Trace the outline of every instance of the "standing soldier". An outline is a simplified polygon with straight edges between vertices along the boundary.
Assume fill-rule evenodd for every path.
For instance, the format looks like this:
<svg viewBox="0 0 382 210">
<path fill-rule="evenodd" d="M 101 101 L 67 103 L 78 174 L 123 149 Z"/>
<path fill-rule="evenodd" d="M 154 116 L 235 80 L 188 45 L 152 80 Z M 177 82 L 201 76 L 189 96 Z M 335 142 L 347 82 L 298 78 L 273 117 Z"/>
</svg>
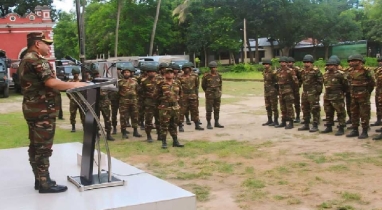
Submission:
<svg viewBox="0 0 382 210">
<path fill-rule="evenodd" d="M 150 144 L 153 141 L 151 135 L 151 131 L 153 128 L 153 119 L 155 116 L 155 121 L 159 122 L 158 117 L 156 114 L 157 105 L 156 98 L 156 87 L 157 83 L 156 78 L 156 74 L 157 70 L 156 66 L 152 65 L 146 65 L 148 66 L 144 66 L 143 70 L 147 73 L 147 77 L 143 79 L 142 80 L 141 85 L 141 89 L 145 111 L 144 110 L 145 115 L 144 120 L 145 118 L 145 131 L 147 135 L 147 140 Z"/>
<path fill-rule="evenodd" d="M 111 103 L 108 97 L 108 90 L 103 90 L 101 87 L 100 94 L 99 107 L 102 115 L 104 119 L 105 129 L 105 130 L 107 134 L 106 139 L 110 141 L 114 141 L 115 140 L 111 135 L 111 130 L 110 111 L 110 107 Z M 93 72 L 93 78 L 99 78 L 100 76 L 98 69 L 93 69 L 92 74 Z"/>
<path fill-rule="evenodd" d="M 302 73 L 303 89 L 301 105 L 302 104 L 303 115 L 304 121 L 304 126 L 298 129 L 300 131 L 309 130 L 310 132 L 314 132 L 318 131 L 318 126 L 320 118 L 320 109 L 321 111 L 319 100 L 320 102 L 320 94 L 322 93 L 323 85 L 323 77 L 321 71 L 317 68 L 313 66 L 314 60 L 312 55 L 306 54 L 303 59 L 304 68 L 301 73 Z M 312 113 L 313 119 L 312 127 L 310 130 L 309 126 L 311 115 Z"/>
<path fill-rule="evenodd" d="M 374 88 L 375 84 L 374 78 L 372 76 L 370 71 L 364 67 L 362 63 L 363 59 L 363 55 L 353 55 L 349 64 L 354 68 L 349 74 L 351 93 L 351 101 L 352 123 L 352 130 L 346 137 L 354 137 L 358 136 L 358 139 L 363 139 L 368 138 L 368 133 L 367 133 L 369 126 L 371 108 L 370 105 L 370 95 Z M 362 132 L 360 136 L 359 134 L 358 128 L 360 118 L 361 118 Z"/>
<path fill-rule="evenodd" d="M 68 96 L 70 100 L 70 104 L 69 108 L 70 112 L 70 122 L 72 126 L 72 128 L 71 132 L 76 132 L 76 128 L 75 126 L 76 122 L 76 118 L 77 110 L 79 111 L 82 124 L 84 123 L 84 117 L 85 117 L 83 112 L 80 108 L 78 104 L 76 103 L 74 99 L 70 98 L 69 94 Z M 69 80 L 69 82 L 80 82 L 79 76 L 80 72 L 80 69 L 77 67 L 73 67 L 72 70 L 73 79 Z"/>
<path fill-rule="evenodd" d="M 119 97 L 120 113 L 120 119 L 122 136 L 123 140 L 128 138 L 126 129 L 127 127 L 127 120 L 128 120 L 127 116 L 131 116 L 132 126 L 134 130 L 133 136 L 137 137 L 141 137 L 137 130 L 138 124 L 138 109 L 137 102 L 138 84 L 135 78 L 131 78 L 135 71 L 135 67 L 122 67 L 122 71 L 123 79 L 119 80 L 118 83 L 119 90 L 118 93 Z"/>
<path fill-rule="evenodd" d="M 264 84 L 264 95 L 266 111 L 267 111 L 268 120 L 267 122 L 262 124 L 264 126 L 268 125 L 271 126 L 275 126 L 279 125 L 278 120 L 279 113 L 278 110 L 278 97 L 277 76 L 277 72 L 272 69 L 272 63 L 270 59 L 265 59 L 262 63 L 264 67 L 265 68 L 263 72 Z M 273 113 L 273 117 L 274 117 L 272 122 L 272 111 Z"/>
<path fill-rule="evenodd" d="M 350 84 L 349 85 L 349 87 L 345 95 L 345 97 L 346 111 L 349 118 L 346 122 L 346 124 L 351 124 L 351 111 L 350 107 L 351 103 Z M 352 58 L 352 56 L 349 56 L 347 62 L 349 63 L 349 67 L 343 70 L 346 78 L 347 78 L 348 82 L 349 82 L 349 74 L 352 70 L 353 69 L 350 65 L 350 62 Z"/>
<path fill-rule="evenodd" d="M 142 66 L 141 69 L 141 73 L 137 80 L 139 86 L 138 93 L 138 122 L 141 130 L 145 130 L 144 123 L 145 108 L 144 107 L 143 94 L 141 89 L 141 85 L 142 81 L 143 80 L 147 77 L 147 73 L 145 70 L 144 72 L 145 66 Z"/>
<path fill-rule="evenodd" d="M 179 130 L 183 129 L 184 116 L 190 109 L 191 115 L 191 119 L 195 124 L 195 130 L 204 130 L 204 128 L 200 127 L 199 122 L 199 112 L 198 107 L 199 109 L 198 98 L 198 88 L 200 84 L 198 75 L 191 72 L 192 71 L 192 67 L 188 64 L 184 64 L 182 67 L 183 73 L 179 78 L 183 93 L 181 104 L 180 119 L 180 123 Z"/>
<path fill-rule="evenodd" d="M 294 71 L 287 67 L 288 57 L 281 57 L 279 61 L 281 66 L 277 72 L 277 81 L 279 88 L 279 98 L 282 117 L 282 123 L 274 126 L 277 128 L 285 127 L 285 129 L 293 129 L 294 112 L 293 108 L 294 98 L 294 93 L 298 85 L 298 80 L 296 76 Z M 289 122 L 287 126 L 286 124 L 287 120 Z"/>
<path fill-rule="evenodd" d="M 172 64 L 170 64 L 169 67 L 173 69 L 174 73 L 174 81 L 179 82 L 177 83 L 181 84 L 180 77 L 183 74 L 180 74 L 181 69 L 179 65 L 174 63 Z M 179 132 L 184 132 L 183 123 L 184 119 L 183 119 L 180 117 L 179 116 L 179 120 L 178 124 L 179 128 Z M 181 117 L 182 111 L 182 102 L 180 102 L 180 106 L 181 106 L 180 111 L 180 115 Z"/>
<path fill-rule="evenodd" d="M 182 89 L 181 85 L 174 80 L 174 71 L 170 68 L 166 68 L 164 78 L 164 80 L 160 82 L 157 86 L 157 97 L 159 113 L 160 129 L 160 139 L 162 142 L 162 148 L 165 149 L 167 148 L 167 144 L 166 140 L 168 130 L 173 140 L 173 147 L 182 147 L 185 145 L 180 144 L 177 137 L 177 127 L 179 120 L 180 109 L 179 102 L 181 101 L 182 93 Z"/>
<path fill-rule="evenodd" d="M 210 72 L 209 73 L 205 73 L 202 78 L 202 89 L 204 90 L 205 94 L 206 111 L 207 129 L 213 129 L 213 128 L 211 124 L 212 110 L 214 113 L 214 118 L 215 122 L 214 127 L 220 128 L 224 128 L 224 126 L 219 123 L 219 116 L 221 100 L 222 92 L 222 79 L 221 75 L 217 72 L 217 64 L 215 61 L 211 61 L 208 66 L 210 68 Z"/>
<path fill-rule="evenodd" d="M 300 123 L 301 104 L 300 99 L 300 88 L 302 84 L 301 70 L 300 67 L 294 66 L 295 59 L 293 57 L 289 57 L 288 60 L 288 67 L 294 71 L 299 83 L 299 84 L 295 91 L 294 92 L 294 105 L 296 116 L 294 123 Z"/>
<path fill-rule="evenodd" d="M 320 133 L 327 133 L 332 132 L 332 127 L 334 124 L 334 116 L 335 110 L 337 113 L 339 125 L 339 128 L 335 135 L 339 136 L 344 134 L 345 121 L 346 117 L 345 107 L 344 100 L 344 95 L 348 88 L 348 82 L 345 76 L 342 72 L 337 69 L 338 63 L 334 58 L 328 60 L 326 64 L 327 70 L 323 76 L 325 89 L 324 100 L 324 108 L 326 115 L 326 129 Z"/>
<path fill-rule="evenodd" d="M 111 121 L 113 129 L 112 134 L 116 134 L 117 132 L 116 125 L 117 127 L 117 117 L 118 113 L 119 105 L 118 91 L 112 90 L 110 90 L 109 93 L 108 97 L 109 97 L 111 104 Z M 117 67 L 117 72 L 119 80 L 120 79 L 122 79 L 120 71 L 121 71 L 121 67 Z"/>
<path fill-rule="evenodd" d="M 374 74 L 376 83 L 375 97 L 375 101 L 376 109 L 377 121 L 374 123 L 370 125 L 372 126 L 378 126 L 382 125 L 382 120 L 381 122 L 382 116 L 382 99 L 380 95 L 381 95 L 382 91 L 382 58 L 380 58 L 382 57 L 378 58 L 378 67 L 374 70 Z"/>
</svg>

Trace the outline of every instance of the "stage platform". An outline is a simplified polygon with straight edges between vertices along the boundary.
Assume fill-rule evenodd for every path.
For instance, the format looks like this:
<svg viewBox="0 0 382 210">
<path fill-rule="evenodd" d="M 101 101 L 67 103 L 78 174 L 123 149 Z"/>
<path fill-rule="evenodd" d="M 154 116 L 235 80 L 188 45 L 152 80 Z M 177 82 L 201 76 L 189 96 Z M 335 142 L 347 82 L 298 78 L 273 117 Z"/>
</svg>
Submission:
<svg viewBox="0 0 382 210">
<path fill-rule="evenodd" d="M 82 143 L 67 143 L 65 144 L 55 144 L 53 147 L 54 152 L 51 161 L 50 173 L 52 178 L 56 180 L 58 184 L 68 185 L 68 191 L 56 194 L 39 194 L 37 190 L 34 190 L 34 180 L 32 171 L 29 164 L 27 152 L 28 148 L 25 147 L 21 148 L 0 150 L 0 169 L 1 173 L 0 184 L 0 210 L 102 210 L 106 209 L 129 210 L 196 210 L 196 200 L 195 195 L 185 190 L 116 159 L 112 157 L 112 170 L 115 176 L 126 181 L 124 186 L 97 189 L 81 192 L 71 183 L 67 179 L 67 175 L 76 176 L 80 174 L 80 167 L 77 163 L 77 155 L 82 153 Z M 94 175 L 97 169 L 95 165 Z"/>
</svg>

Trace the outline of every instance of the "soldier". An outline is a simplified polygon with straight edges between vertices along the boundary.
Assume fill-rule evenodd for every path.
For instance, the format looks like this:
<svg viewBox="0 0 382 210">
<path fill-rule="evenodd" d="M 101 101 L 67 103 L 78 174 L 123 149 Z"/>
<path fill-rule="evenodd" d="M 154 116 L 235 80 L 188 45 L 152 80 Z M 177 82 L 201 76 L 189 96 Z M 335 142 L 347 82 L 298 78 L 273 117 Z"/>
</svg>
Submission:
<svg viewBox="0 0 382 210">
<path fill-rule="evenodd" d="M 184 64 L 182 67 L 183 74 L 179 77 L 179 80 L 182 87 L 183 94 L 181 103 L 180 120 L 179 130 L 183 130 L 184 115 L 190 110 L 191 114 L 191 119 L 195 124 L 195 130 L 204 130 L 204 128 L 200 127 L 199 123 L 199 112 L 198 107 L 199 109 L 198 98 L 198 88 L 200 84 L 198 75 L 191 72 L 192 71 L 192 67 L 188 64 Z"/>
<path fill-rule="evenodd" d="M 350 89 L 349 87 L 346 93 L 345 92 L 345 97 L 346 111 L 349 118 L 346 122 L 346 124 L 351 124 L 351 111 L 350 107 L 351 103 L 351 98 Z M 348 83 L 349 81 L 349 74 L 352 70 L 353 69 L 350 65 L 350 63 L 352 56 L 349 56 L 347 62 L 348 60 L 349 66 L 349 67 L 343 70 L 346 78 L 348 79 Z M 350 87 L 350 84 L 349 85 Z"/>
<path fill-rule="evenodd" d="M 318 131 L 318 126 L 320 118 L 320 109 L 321 111 L 319 100 L 320 102 L 320 94 L 322 93 L 323 85 L 323 77 L 321 71 L 317 68 L 313 66 L 314 60 L 312 55 L 306 54 L 303 59 L 304 67 L 301 73 L 302 77 L 303 85 L 302 101 L 301 101 L 303 113 L 304 122 L 304 126 L 298 129 L 300 131 L 309 130 L 310 132 L 314 132 Z M 309 127 L 310 119 L 312 113 L 313 119 L 312 128 Z"/>
<path fill-rule="evenodd" d="M 222 79 L 221 75 L 217 72 L 217 64 L 215 61 L 211 61 L 208 65 L 210 69 L 210 73 L 205 73 L 202 78 L 202 89 L 204 90 L 205 94 L 206 111 L 207 129 L 213 129 L 213 128 L 211 124 L 212 110 L 214 113 L 214 118 L 215 122 L 214 127 L 220 128 L 224 128 L 224 126 L 219 123 L 219 116 L 221 100 L 222 90 Z"/>
<path fill-rule="evenodd" d="M 147 73 L 145 70 L 144 72 L 145 66 L 142 66 L 141 69 L 141 73 L 137 79 L 139 89 L 138 87 L 138 122 L 141 130 L 145 130 L 144 121 L 145 110 L 144 106 L 143 95 L 141 88 L 141 84 L 143 79 L 144 79 L 147 77 Z"/>
<path fill-rule="evenodd" d="M 279 99 L 282 117 L 282 123 L 278 125 L 275 125 L 276 128 L 280 128 L 285 127 L 285 129 L 293 129 L 294 112 L 293 108 L 294 100 L 294 93 L 298 85 L 298 80 L 296 76 L 294 71 L 287 67 L 288 57 L 281 57 L 279 61 L 280 63 L 280 67 L 277 71 L 277 81 L 279 89 Z M 287 120 L 289 122 L 287 126 L 286 124 Z"/>
<path fill-rule="evenodd" d="M 325 89 L 324 100 L 324 108 L 326 115 L 326 129 L 320 133 L 327 133 L 332 132 L 332 127 L 334 124 L 334 113 L 336 110 L 337 114 L 339 123 L 339 128 L 335 135 L 339 136 L 344 134 L 344 131 L 346 115 L 344 101 L 344 95 L 348 88 L 348 82 L 343 72 L 342 72 L 337 69 L 338 63 L 336 59 L 332 58 L 327 61 L 326 66 L 327 70 L 323 76 Z"/>
<path fill-rule="evenodd" d="M 299 83 L 299 85 L 296 89 L 294 93 L 294 105 L 296 116 L 294 123 L 300 123 L 301 104 L 300 101 L 300 88 L 302 84 L 301 70 L 300 67 L 294 66 L 295 59 L 293 57 L 289 57 L 288 60 L 288 67 L 294 71 Z"/>
<path fill-rule="evenodd" d="M 362 63 L 364 57 L 360 55 L 353 55 L 349 64 L 354 68 L 349 74 L 351 94 L 351 98 L 352 130 L 346 137 L 354 137 L 358 136 L 358 139 L 364 139 L 369 137 L 367 132 L 369 127 L 370 114 L 371 110 L 370 103 L 370 95 L 374 88 L 375 84 L 374 78 L 372 76 L 370 71 L 364 67 Z M 360 118 L 361 118 L 362 132 L 360 136 L 359 134 L 358 127 Z"/>
<path fill-rule="evenodd" d="M 111 128 L 110 113 L 110 109 L 111 103 L 108 97 L 108 90 L 101 89 L 100 93 L 99 108 L 104 119 L 105 129 L 105 130 L 107 134 L 106 139 L 110 141 L 114 141 L 115 140 L 111 135 Z M 99 78 L 100 76 L 98 69 L 94 69 L 92 70 L 93 78 Z"/>
<path fill-rule="evenodd" d="M 70 100 L 70 104 L 69 108 L 70 112 L 70 122 L 72 126 L 72 128 L 71 132 L 76 132 L 76 126 L 75 128 L 76 120 L 77 110 L 79 111 L 82 124 L 84 123 L 84 120 L 85 116 L 83 112 L 80 108 L 79 106 L 74 99 L 72 99 L 68 94 L 68 96 Z M 73 79 L 69 80 L 69 82 L 80 82 L 79 76 L 80 72 L 80 69 L 77 67 L 73 67 L 72 70 Z"/>
<path fill-rule="evenodd" d="M 374 68 L 374 74 L 376 82 L 375 99 L 376 110 L 377 120 L 375 123 L 371 124 L 371 126 L 378 126 L 382 125 L 382 120 L 381 122 L 382 116 L 382 98 L 380 96 L 382 92 L 382 59 L 381 57 L 377 59 L 378 61 L 378 66 L 375 70 Z M 380 97 L 381 99 L 379 99 Z"/>
<path fill-rule="evenodd" d="M 187 62 L 186 64 L 190 66 L 191 68 L 191 74 L 195 74 L 198 78 L 199 79 L 200 74 L 201 74 L 199 70 L 199 73 L 196 73 L 195 71 L 195 67 L 193 62 Z M 190 110 L 187 110 L 184 116 L 185 116 L 186 120 L 186 124 L 189 125 L 191 125 L 191 122 L 189 117 L 190 115 Z M 199 118 L 198 122 L 201 126 L 202 124 L 200 120 L 200 118 Z M 197 96 L 199 92 L 199 85 L 197 91 L 197 93 L 198 91 Z M 198 105 L 199 103 L 199 95 L 198 97 Z"/>
<path fill-rule="evenodd" d="M 118 92 L 113 90 L 111 90 L 108 92 L 108 96 L 110 100 L 111 104 L 111 118 L 112 128 L 113 126 L 112 134 L 116 134 L 117 132 L 116 125 L 117 127 L 117 118 L 119 106 L 119 101 Z M 117 67 L 117 72 L 119 80 L 120 79 L 122 79 L 120 72 L 118 72 L 122 69 L 119 67 Z"/>
<path fill-rule="evenodd" d="M 131 77 L 135 71 L 135 67 L 123 67 L 121 72 L 124 78 L 118 81 L 118 85 L 119 89 L 118 93 L 120 101 L 119 100 L 120 108 L 120 119 L 122 136 L 123 140 L 128 138 L 126 129 L 127 125 L 127 115 L 131 117 L 132 124 L 133 130 L 134 128 L 133 136 L 137 137 L 141 137 L 137 130 L 138 124 L 138 108 L 137 103 L 138 83 L 136 79 Z"/>
<path fill-rule="evenodd" d="M 166 140 L 168 130 L 173 140 L 173 147 L 184 147 L 184 145 L 180 144 L 177 137 L 177 125 L 179 121 L 179 117 L 180 111 L 179 101 L 181 101 L 182 93 L 182 88 L 180 84 L 173 79 L 174 75 L 173 71 L 170 67 L 165 70 L 164 80 L 160 82 L 157 86 L 157 92 L 156 97 L 157 97 L 159 113 L 160 131 L 160 139 L 162 142 L 162 149 L 167 149 L 167 144 Z"/>
<path fill-rule="evenodd" d="M 264 126 L 268 125 L 270 126 L 274 126 L 279 125 L 278 120 L 279 113 L 278 110 L 278 95 L 277 76 L 277 72 L 272 69 L 272 61 L 269 59 L 264 59 L 262 63 L 264 67 L 265 68 L 263 72 L 264 84 L 264 91 L 265 107 L 267 112 L 268 120 L 267 122 L 262 124 Z M 273 113 L 273 121 L 272 118 L 272 111 Z"/>
<path fill-rule="evenodd" d="M 156 91 L 156 87 L 157 83 L 156 76 L 157 68 L 153 65 L 146 65 L 143 70 L 147 72 L 147 77 L 143 79 L 142 78 L 141 86 L 141 90 L 143 99 L 143 103 L 145 108 L 145 131 L 147 135 L 147 140 L 150 144 L 153 141 L 151 135 L 151 131 L 153 128 L 153 119 L 155 116 L 155 121 L 159 122 L 159 121 L 156 110 L 157 110 Z"/>
<path fill-rule="evenodd" d="M 54 41 L 46 39 L 44 33 L 40 32 L 32 32 L 27 35 L 27 52 L 21 61 L 17 72 L 22 90 L 23 96 L 22 108 L 24 117 L 28 125 L 30 143 L 28 152 L 30 165 L 31 165 L 35 178 L 35 183 L 34 188 L 41 193 L 57 193 L 67 191 L 67 186 L 57 185 L 55 181 L 50 178 L 49 169 L 49 158 L 52 154 L 52 148 L 55 131 L 56 113 L 55 97 L 60 94 L 58 90 L 65 90 L 73 88 L 86 86 L 86 83 L 68 82 L 63 82 L 55 78 L 48 61 L 43 57 L 49 55 L 51 45 Z"/>
</svg>

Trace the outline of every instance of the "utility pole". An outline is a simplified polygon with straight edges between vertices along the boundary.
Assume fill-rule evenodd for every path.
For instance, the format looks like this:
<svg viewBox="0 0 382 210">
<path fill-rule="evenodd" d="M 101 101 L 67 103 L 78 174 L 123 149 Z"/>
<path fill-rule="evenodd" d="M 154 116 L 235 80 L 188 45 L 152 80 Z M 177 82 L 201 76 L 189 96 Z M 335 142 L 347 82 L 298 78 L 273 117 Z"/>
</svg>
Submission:
<svg viewBox="0 0 382 210">
<path fill-rule="evenodd" d="M 80 62 L 83 64 L 85 60 L 85 37 L 84 18 L 84 13 L 85 5 L 84 5 L 80 5 L 80 0 L 76 0 L 76 8 L 77 20 L 78 36 L 80 55 L 79 54 Z M 82 66 L 81 65 L 81 69 L 82 81 L 84 82 L 86 81 L 85 74 L 85 68 Z M 81 6 L 82 6 L 82 12 L 81 10 Z"/>
<path fill-rule="evenodd" d="M 244 17 L 244 31 L 243 29 L 244 36 L 243 34 L 244 39 L 243 46 L 244 44 L 243 48 L 244 46 L 243 54 L 244 52 L 244 62 L 242 63 L 245 63 L 247 59 L 247 42 L 246 27 L 246 20 Z"/>
</svg>

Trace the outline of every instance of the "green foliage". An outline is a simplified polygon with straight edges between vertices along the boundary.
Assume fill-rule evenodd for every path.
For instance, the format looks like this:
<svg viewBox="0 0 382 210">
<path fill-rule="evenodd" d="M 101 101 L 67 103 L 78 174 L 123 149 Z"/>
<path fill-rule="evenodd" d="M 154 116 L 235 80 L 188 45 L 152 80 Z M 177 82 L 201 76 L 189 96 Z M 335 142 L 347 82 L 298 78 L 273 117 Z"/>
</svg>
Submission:
<svg viewBox="0 0 382 210">
<path fill-rule="evenodd" d="M 377 58 L 371 57 L 365 57 L 365 62 L 366 60 L 365 65 L 368 66 L 373 67 L 377 67 L 378 65 L 378 63 Z"/>
<path fill-rule="evenodd" d="M 232 67 L 230 71 L 237 73 L 242 72 L 252 72 L 257 70 L 254 65 L 246 63 L 239 63 L 241 64 L 237 64 Z"/>
<path fill-rule="evenodd" d="M 326 61 L 322 58 L 320 58 L 314 62 L 314 66 L 315 66 L 321 69 L 324 68 L 325 68 L 326 64 Z"/>
</svg>

